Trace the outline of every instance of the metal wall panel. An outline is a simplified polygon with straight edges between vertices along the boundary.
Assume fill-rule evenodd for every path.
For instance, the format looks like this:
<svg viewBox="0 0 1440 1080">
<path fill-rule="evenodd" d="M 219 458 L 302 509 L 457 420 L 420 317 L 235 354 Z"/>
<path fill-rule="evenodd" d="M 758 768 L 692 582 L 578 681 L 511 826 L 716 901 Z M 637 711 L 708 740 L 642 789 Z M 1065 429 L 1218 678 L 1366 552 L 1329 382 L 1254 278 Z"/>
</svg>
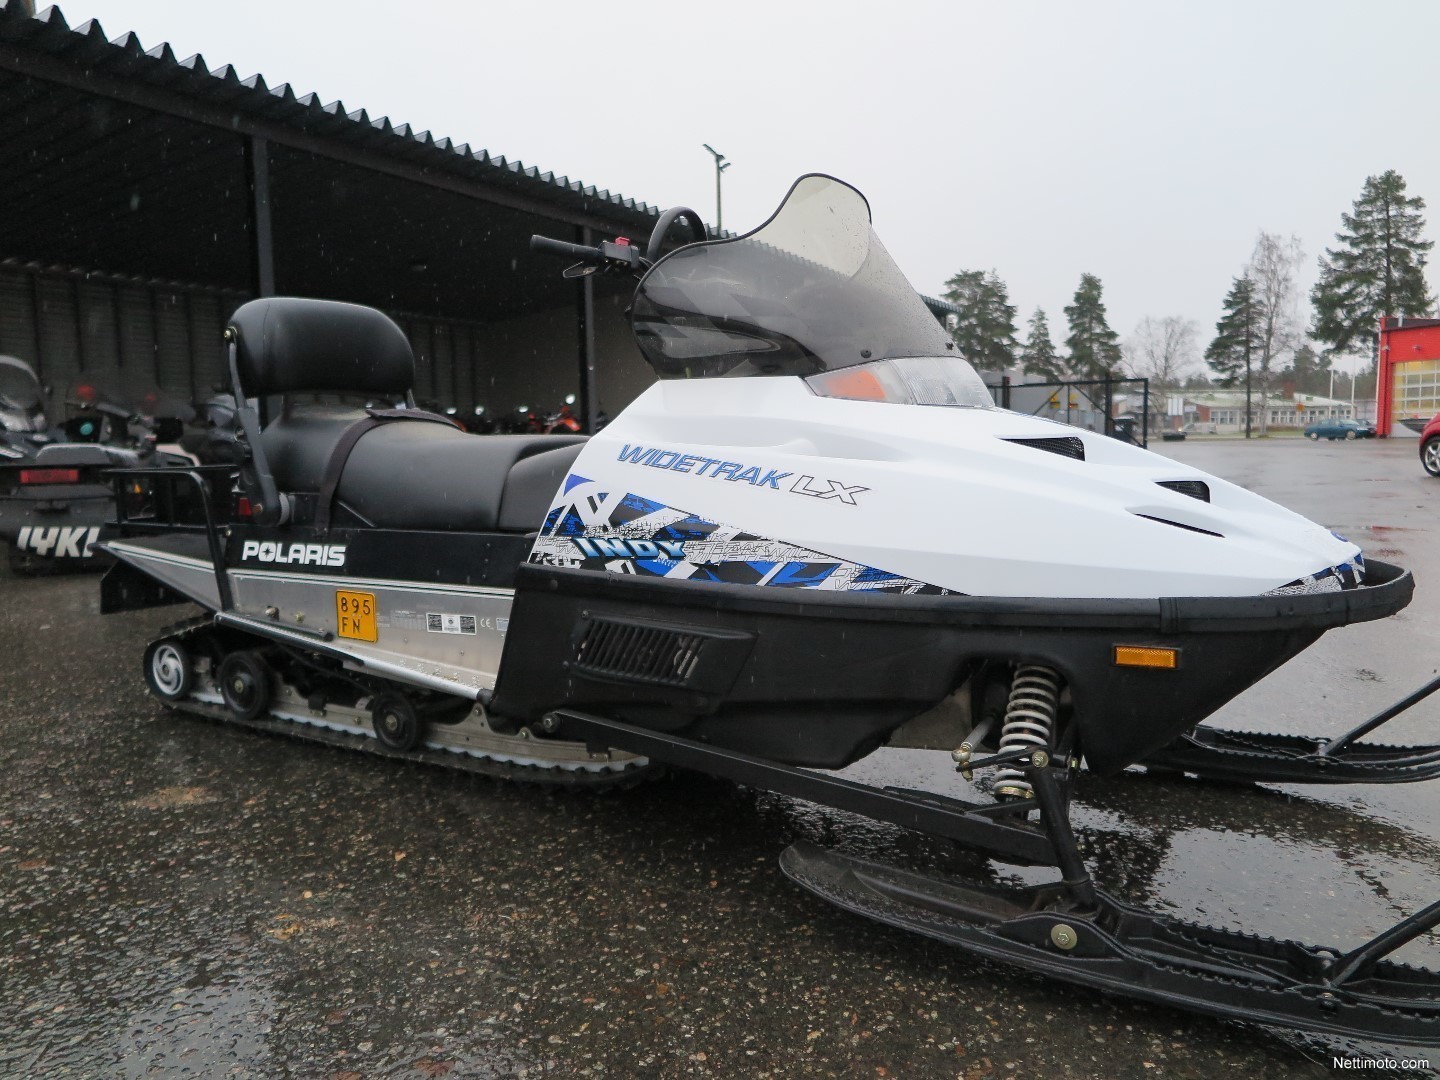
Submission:
<svg viewBox="0 0 1440 1080">
<path fill-rule="evenodd" d="M 188 396 L 192 393 L 191 348 L 191 336 L 187 306 L 187 296 L 181 292 L 157 288 L 153 294 L 156 335 L 156 346 L 161 388 Z"/>
<path fill-rule="evenodd" d="M 80 350 L 81 346 L 72 280 L 42 276 L 36 278 L 41 364 L 36 366 L 42 379 L 54 386 L 57 397 L 62 396 L 82 369 Z"/>
<path fill-rule="evenodd" d="M 116 288 L 116 297 L 119 313 L 119 340 L 124 372 L 127 379 L 132 378 L 139 382 L 158 384 L 159 378 L 155 340 L 154 316 L 150 300 L 149 290 L 140 286 L 127 285 Z"/>
<path fill-rule="evenodd" d="M 30 275 L 20 271 L 0 270 L 0 353 L 17 357 L 35 366 L 37 362 L 37 354 L 34 317 L 34 308 Z"/>
<path fill-rule="evenodd" d="M 225 303 L 222 297 L 210 293 L 192 292 L 190 296 L 190 339 L 192 343 L 192 381 L 195 395 L 206 398 L 218 385 L 228 385 L 225 359 L 226 355 L 222 337 L 224 323 L 237 305 Z"/>
<path fill-rule="evenodd" d="M 72 286 L 77 306 L 78 333 L 81 344 L 80 354 L 85 371 L 115 371 L 121 363 L 118 345 L 116 315 L 113 292 L 109 285 L 91 281 L 73 280 Z"/>
<path fill-rule="evenodd" d="M 415 380 L 414 393 L 417 398 L 430 398 L 433 394 L 432 361 L 433 357 L 430 336 L 430 325 L 428 320 L 413 318 L 402 324 L 410 341 L 415 360 Z"/>
<path fill-rule="evenodd" d="M 472 326 L 467 326 L 462 329 L 457 329 L 457 334 L 462 335 L 463 347 L 463 362 L 457 348 L 457 367 L 458 371 L 457 388 L 457 403 L 463 409 L 473 410 L 473 406 L 478 403 L 476 384 L 476 373 L 480 358 L 478 354 L 476 329 Z"/>
<path fill-rule="evenodd" d="M 454 327 L 441 322 L 435 322 L 430 325 L 435 359 L 433 396 L 442 408 L 456 405 L 455 386 L 455 368 L 453 343 Z"/>
</svg>

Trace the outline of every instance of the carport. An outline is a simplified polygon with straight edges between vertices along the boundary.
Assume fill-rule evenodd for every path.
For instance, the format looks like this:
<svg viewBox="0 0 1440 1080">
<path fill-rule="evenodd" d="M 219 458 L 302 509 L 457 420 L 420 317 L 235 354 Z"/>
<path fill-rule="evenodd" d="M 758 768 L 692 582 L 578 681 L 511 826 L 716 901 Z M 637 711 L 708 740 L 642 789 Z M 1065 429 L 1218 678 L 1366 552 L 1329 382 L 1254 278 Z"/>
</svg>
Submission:
<svg viewBox="0 0 1440 1080">
<path fill-rule="evenodd" d="M 564 281 L 552 261 L 530 256 L 527 237 L 537 232 L 585 243 L 616 234 L 646 238 L 659 214 L 654 207 L 332 102 L 192 57 L 177 58 L 167 44 L 148 49 L 131 33 L 110 38 L 95 20 L 71 29 L 57 7 L 31 17 L 18 0 L 0 0 L 0 350 L 32 362 L 58 393 L 79 373 L 118 367 L 127 383 L 155 383 L 190 396 L 207 393 L 221 376 L 220 329 L 233 307 L 253 296 L 293 293 L 380 306 L 400 322 L 416 348 L 418 397 L 467 410 L 479 403 L 496 415 L 522 404 L 545 408 L 574 391 L 590 420 L 601 409 L 613 415 L 652 381 L 622 317 L 630 286 L 615 279 Z"/>
</svg>

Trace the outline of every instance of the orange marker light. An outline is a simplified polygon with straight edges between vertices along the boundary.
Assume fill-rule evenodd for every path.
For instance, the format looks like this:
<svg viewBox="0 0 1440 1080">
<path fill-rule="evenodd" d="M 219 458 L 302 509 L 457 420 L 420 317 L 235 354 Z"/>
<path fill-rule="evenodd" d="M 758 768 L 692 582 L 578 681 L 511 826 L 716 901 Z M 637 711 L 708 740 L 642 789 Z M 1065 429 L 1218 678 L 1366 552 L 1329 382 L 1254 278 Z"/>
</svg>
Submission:
<svg viewBox="0 0 1440 1080">
<path fill-rule="evenodd" d="M 1165 647 L 1118 645 L 1114 646 L 1114 664 L 1120 666 L 1166 669 L 1174 669 L 1178 667 L 1178 649 Z"/>
<path fill-rule="evenodd" d="M 861 367 L 842 369 L 826 373 L 811 380 L 826 396 L 857 400 L 885 401 L 889 398 L 885 388 L 873 372 Z"/>
</svg>

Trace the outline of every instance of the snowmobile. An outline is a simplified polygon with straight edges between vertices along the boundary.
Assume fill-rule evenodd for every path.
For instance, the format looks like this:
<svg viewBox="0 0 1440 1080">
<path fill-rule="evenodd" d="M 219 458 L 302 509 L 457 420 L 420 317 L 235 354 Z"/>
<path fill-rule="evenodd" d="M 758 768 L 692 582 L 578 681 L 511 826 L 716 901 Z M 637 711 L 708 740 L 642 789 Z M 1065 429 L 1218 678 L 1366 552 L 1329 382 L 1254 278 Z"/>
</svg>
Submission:
<svg viewBox="0 0 1440 1080">
<path fill-rule="evenodd" d="M 122 392 L 119 377 L 81 376 L 64 394 L 69 414 L 61 424 L 51 424 L 44 407 L 44 389 L 30 366 L 17 358 L 0 356 L 0 539 L 8 543 L 10 568 L 19 574 L 74 569 L 103 569 L 104 560 L 96 558 L 95 544 L 105 523 L 113 516 L 113 486 L 106 473 L 116 467 L 192 465 L 189 456 L 163 450 L 156 444 L 178 438 L 183 408 L 157 390 Z M 132 495 L 149 493 L 144 485 Z"/>
<path fill-rule="evenodd" d="M 1316 524 L 1223 480 L 1114 439 L 1000 409 L 876 238 L 864 196 L 833 177 L 803 176 L 768 222 L 743 236 L 713 240 L 693 210 L 666 211 L 644 248 L 624 237 L 590 247 L 535 236 L 532 250 L 575 260 L 566 272 L 637 275 L 631 326 L 659 380 L 594 436 L 473 435 L 423 410 L 302 405 L 296 395 L 343 392 L 412 404 L 413 356 L 403 332 L 379 311 L 300 297 L 255 299 L 234 312 L 224 337 L 246 455 L 243 464 L 139 476 L 192 493 L 133 509 L 122 496 L 104 548 L 118 560 L 101 584 L 103 611 L 188 600 L 205 609 L 148 644 L 142 670 L 154 696 L 179 709 L 328 742 L 523 779 L 591 787 L 628 784 L 659 764 L 707 773 L 939 836 L 1011 864 L 1055 867 L 1052 884 L 1004 887 L 930 878 L 797 843 L 780 860 L 789 878 L 842 908 L 1062 980 L 1221 1016 L 1415 1045 L 1440 1045 L 1440 976 L 1387 958 L 1440 922 L 1439 903 L 1346 952 L 1193 925 L 1113 899 L 1091 878 L 1068 820 L 1078 769 L 1109 775 L 1138 764 L 1237 781 L 1416 781 L 1440 774 L 1440 746 L 1384 747 L 1358 741 L 1412 701 L 1331 740 L 1215 731 L 1199 721 L 1335 627 L 1388 617 L 1410 602 L 1413 579 Z M 979 796 L 869 786 L 832 773 L 887 744 L 947 751 Z"/>
<path fill-rule="evenodd" d="M 198 403 L 179 441 L 179 446 L 199 464 L 205 465 L 231 463 L 239 464 L 243 459 L 236 419 L 236 405 L 232 394 L 222 391 L 218 391 L 203 402 Z"/>
</svg>

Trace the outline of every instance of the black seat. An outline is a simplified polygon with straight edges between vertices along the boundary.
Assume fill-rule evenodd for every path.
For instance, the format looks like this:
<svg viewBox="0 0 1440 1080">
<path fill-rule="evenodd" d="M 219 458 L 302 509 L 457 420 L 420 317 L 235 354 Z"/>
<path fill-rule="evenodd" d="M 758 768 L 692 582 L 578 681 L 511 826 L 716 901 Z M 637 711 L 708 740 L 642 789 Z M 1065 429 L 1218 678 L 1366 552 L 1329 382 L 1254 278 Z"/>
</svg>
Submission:
<svg viewBox="0 0 1440 1080">
<path fill-rule="evenodd" d="M 369 415 L 364 409 L 336 406 L 298 406 L 290 403 L 281 414 L 262 430 L 261 441 L 273 476 L 281 491 L 314 494 L 320 490 L 326 466 L 336 446 L 346 430 Z"/>
<path fill-rule="evenodd" d="M 338 504 L 376 527 L 433 530 L 530 532 L 539 530 L 552 500 L 586 440 L 584 436 L 510 435 L 474 435 L 437 424 L 384 424 L 365 433 L 352 449 L 336 490 Z"/>
<path fill-rule="evenodd" d="M 336 406 L 306 406 L 288 402 L 280 415 L 261 425 L 251 409 L 246 431 L 252 442 L 256 470 L 273 483 L 297 522 L 329 527 L 334 513 L 374 527 L 423 530 L 534 532 L 539 529 L 552 499 L 585 441 L 583 436 L 482 436 L 465 433 L 446 418 L 411 410 L 366 410 Z M 231 317 L 230 328 L 236 399 L 309 392 L 349 392 L 410 400 L 414 363 L 408 340 L 396 324 L 378 311 L 356 305 L 296 298 L 266 298 L 246 303 Z"/>
</svg>

